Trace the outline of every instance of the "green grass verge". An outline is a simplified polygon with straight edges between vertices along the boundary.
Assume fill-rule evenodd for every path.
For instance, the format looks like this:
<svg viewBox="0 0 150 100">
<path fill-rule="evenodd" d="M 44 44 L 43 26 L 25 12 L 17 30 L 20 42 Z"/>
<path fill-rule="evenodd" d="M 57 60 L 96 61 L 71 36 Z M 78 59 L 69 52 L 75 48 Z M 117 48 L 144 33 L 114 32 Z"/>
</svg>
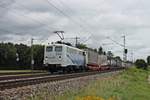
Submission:
<svg viewBox="0 0 150 100">
<path fill-rule="evenodd" d="M 67 91 L 61 95 L 54 95 L 56 96 L 50 95 L 45 89 L 45 92 L 41 92 L 41 93 L 34 96 L 31 100 L 44 100 L 42 99 L 47 98 L 50 100 L 150 100 L 150 85 L 148 81 L 148 75 L 150 75 L 150 71 L 147 71 L 139 69 L 133 68 L 131 68 L 118 75 L 113 76 L 109 76 L 105 78 L 100 77 L 99 79 L 91 82 L 88 86 L 83 88 L 79 90 L 76 89 Z"/>
<path fill-rule="evenodd" d="M 14 73 L 23 72 L 21 73 L 28 72 L 47 72 L 44 70 L 0 70 L 0 73 Z"/>
<path fill-rule="evenodd" d="M 0 70 L 0 73 L 8 73 L 11 72 L 9 73 L 21 72 L 31 72 L 31 70 Z"/>
<path fill-rule="evenodd" d="M 88 86 L 78 91 L 70 90 L 72 91 L 66 91 L 64 95 L 58 96 L 56 96 L 56 100 L 150 100 L 150 83 L 149 85 L 147 78 L 148 80 L 148 75 L 150 75 L 150 72 L 148 71 L 138 69 L 134 68 L 131 68 L 129 69 L 118 76 L 113 77 L 105 79 L 100 79 L 93 82 Z"/>
</svg>

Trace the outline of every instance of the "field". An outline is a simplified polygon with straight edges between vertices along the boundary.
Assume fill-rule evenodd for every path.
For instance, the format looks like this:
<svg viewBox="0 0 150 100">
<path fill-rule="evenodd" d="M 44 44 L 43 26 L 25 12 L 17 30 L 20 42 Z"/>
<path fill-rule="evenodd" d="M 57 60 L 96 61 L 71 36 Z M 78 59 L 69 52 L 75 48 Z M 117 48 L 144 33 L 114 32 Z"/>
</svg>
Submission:
<svg viewBox="0 0 150 100">
<path fill-rule="evenodd" d="M 65 94 L 57 96 L 56 95 L 56 100 L 150 100 L 150 85 L 148 81 L 148 75 L 150 75 L 150 71 L 147 71 L 134 68 L 131 68 L 126 71 L 122 73 L 118 76 L 115 76 L 102 79 L 97 80 L 92 82 L 86 87 L 79 90 L 74 90 L 66 91 Z"/>
</svg>

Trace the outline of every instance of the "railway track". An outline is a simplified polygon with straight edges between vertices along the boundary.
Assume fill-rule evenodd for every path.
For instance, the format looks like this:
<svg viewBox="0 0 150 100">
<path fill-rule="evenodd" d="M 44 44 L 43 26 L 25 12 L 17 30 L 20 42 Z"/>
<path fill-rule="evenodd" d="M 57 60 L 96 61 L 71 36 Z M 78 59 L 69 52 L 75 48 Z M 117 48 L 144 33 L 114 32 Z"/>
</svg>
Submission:
<svg viewBox="0 0 150 100">
<path fill-rule="evenodd" d="M 44 71 L 38 72 L 34 71 L 36 72 L 6 72 L 0 73 L 0 76 L 11 75 L 20 75 L 27 74 L 31 74 L 44 73 Z"/>
<path fill-rule="evenodd" d="M 55 81 L 58 81 L 68 79 L 80 77 L 92 75 L 111 72 L 122 70 L 123 69 L 112 69 L 114 70 L 99 71 L 89 72 L 75 73 L 71 74 L 55 75 L 51 75 L 41 76 L 35 77 L 21 78 L 17 79 L 5 80 L 0 81 L 0 90 L 2 91 L 6 89 L 8 89 L 20 87 L 25 86 L 38 84 L 43 83 Z"/>
<path fill-rule="evenodd" d="M 33 74 L 29 74 L 17 75 L 6 75 L 0 76 L 0 81 L 14 80 L 17 79 L 28 78 L 32 78 L 37 77 L 46 76 L 50 74 L 48 73 L 37 73 L 35 74 L 31 73 Z"/>
</svg>

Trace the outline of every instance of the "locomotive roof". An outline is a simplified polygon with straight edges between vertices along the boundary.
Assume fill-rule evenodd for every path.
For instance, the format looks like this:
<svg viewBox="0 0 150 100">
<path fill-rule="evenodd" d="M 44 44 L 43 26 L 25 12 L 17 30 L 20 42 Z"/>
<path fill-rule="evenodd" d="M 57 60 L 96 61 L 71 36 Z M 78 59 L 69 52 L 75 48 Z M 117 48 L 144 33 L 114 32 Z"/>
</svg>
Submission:
<svg viewBox="0 0 150 100">
<path fill-rule="evenodd" d="M 73 46 L 68 46 L 70 45 L 56 43 L 53 43 L 46 46 L 63 46 L 67 47 L 81 51 L 85 51 L 85 50 L 77 48 Z"/>
</svg>

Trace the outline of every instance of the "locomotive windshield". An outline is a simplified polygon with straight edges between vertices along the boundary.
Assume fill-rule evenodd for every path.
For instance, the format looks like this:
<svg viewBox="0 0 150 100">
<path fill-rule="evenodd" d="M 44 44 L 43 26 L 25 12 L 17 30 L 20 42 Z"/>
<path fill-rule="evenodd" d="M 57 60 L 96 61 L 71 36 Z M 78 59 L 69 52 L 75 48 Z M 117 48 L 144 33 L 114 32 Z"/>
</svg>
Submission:
<svg viewBox="0 0 150 100">
<path fill-rule="evenodd" d="M 62 46 L 56 46 L 55 49 L 56 52 L 61 52 L 62 50 Z"/>
<path fill-rule="evenodd" d="M 53 47 L 52 46 L 48 46 L 46 49 L 47 52 L 52 52 L 53 51 Z"/>
</svg>

